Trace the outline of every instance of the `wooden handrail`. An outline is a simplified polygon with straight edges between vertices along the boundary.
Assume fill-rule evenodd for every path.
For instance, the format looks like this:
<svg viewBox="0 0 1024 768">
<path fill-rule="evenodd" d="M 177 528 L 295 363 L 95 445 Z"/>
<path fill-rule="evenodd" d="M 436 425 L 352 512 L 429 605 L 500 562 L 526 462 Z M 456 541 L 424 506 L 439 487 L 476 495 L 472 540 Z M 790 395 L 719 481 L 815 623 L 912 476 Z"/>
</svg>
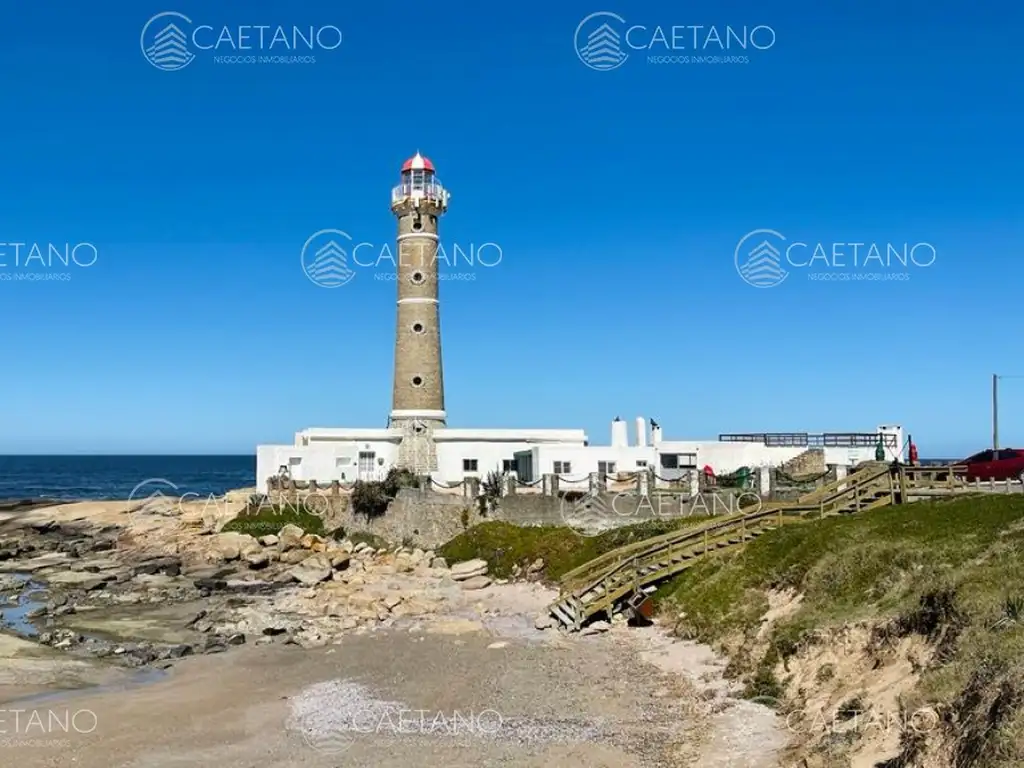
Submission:
<svg viewBox="0 0 1024 768">
<path fill-rule="evenodd" d="M 670 532 L 614 549 L 582 565 L 563 575 L 561 582 L 564 590 L 582 582 L 588 584 L 597 580 L 597 576 L 617 571 L 622 562 L 631 557 L 648 555 L 653 552 L 659 552 L 667 546 L 679 545 L 708 533 L 739 527 L 770 515 L 777 515 L 780 510 L 785 513 L 802 515 L 811 512 L 827 513 L 826 507 L 840 506 L 860 489 L 889 474 L 888 465 L 875 466 L 870 470 L 854 473 L 832 485 L 836 486 L 827 496 L 818 498 L 818 491 L 803 497 L 795 503 L 768 503 L 755 512 L 722 521 L 714 521 L 704 525 Z M 846 486 L 839 491 L 841 484 Z"/>
</svg>

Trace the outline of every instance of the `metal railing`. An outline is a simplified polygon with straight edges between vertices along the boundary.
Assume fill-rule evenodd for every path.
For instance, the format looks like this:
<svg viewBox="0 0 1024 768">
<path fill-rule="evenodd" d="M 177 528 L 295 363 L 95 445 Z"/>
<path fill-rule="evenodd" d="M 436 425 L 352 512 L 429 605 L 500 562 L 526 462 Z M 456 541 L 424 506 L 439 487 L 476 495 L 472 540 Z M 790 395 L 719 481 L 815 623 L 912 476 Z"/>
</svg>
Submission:
<svg viewBox="0 0 1024 768">
<path fill-rule="evenodd" d="M 861 433 L 737 433 L 735 434 L 720 434 L 718 439 L 722 442 L 735 442 L 758 443 L 773 447 L 860 447 L 871 448 L 876 447 L 881 438 L 884 447 L 895 449 L 897 445 L 897 436 L 893 434 Z"/>
</svg>

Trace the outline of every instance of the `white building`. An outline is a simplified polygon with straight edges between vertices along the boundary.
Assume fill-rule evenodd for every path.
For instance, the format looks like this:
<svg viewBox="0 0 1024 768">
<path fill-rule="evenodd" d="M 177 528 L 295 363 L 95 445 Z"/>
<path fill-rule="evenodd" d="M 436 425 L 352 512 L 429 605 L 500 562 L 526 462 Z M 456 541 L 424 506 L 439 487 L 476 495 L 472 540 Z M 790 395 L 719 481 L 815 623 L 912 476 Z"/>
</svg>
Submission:
<svg viewBox="0 0 1024 768">
<path fill-rule="evenodd" d="M 849 465 L 873 458 L 880 434 L 887 445 L 887 458 L 902 455 L 902 428 L 885 425 L 870 433 L 826 434 L 723 435 L 717 440 L 663 441 L 660 428 L 652 421 L 649 441 L 644 419 L 637 419 L 633 444 L 629 443 L 625 421 L 613 421 L 609 446 L 591 446 L 583 429 L 455 429 L 447 427 L 442 370 L 437 252 L 439 219 L 447 212 L 450 195 L 437 179 L 432 162 L 418 153 L 403 164 L 399 183 L 391 192 L 391 208 L 398 221 L 397 322 L 392 408 L 387 429 L 310 428 L 297 433 L 293 445 L 262 445 L 257 448 L 257 486 L 265 489 L 268 479 L 285 471 L 292 479 L 323 483 L 381 479 L 391 467 L 404 467 L 448 486 L 470 477 L 482 477 L 491 471 L 516 472 L 521 481 L 534 484 L 545 474 L 557 474 L 565 485 L 585 484 L 591 473 L 632 473 L 647 467 L 664 481 L 709 464 L 718 475 L 741 468 L 778 465 L 813 447 L 824 448 L 826 464 Z M 312 269 L 322 276 L 349 272 L 342 247 L 320 249 Z"/>
<path fill-rule="evenodd" d="M 848 466 L 874 459 L 879 438 L 884 442 L 887 460 L 904 459 L 902 427 L 886 424 L 869 433 L 783 433 L 723 435 L 717 440 L 664 440 L 656 423 L 648 441 L 645 420 L 637 418 L 632 442 L 628 441 L 626 421 L 612 421 L 610 445 L 589 445 L 584 430 L 447 429 L 434 430 L 438 469 L 429 474 L 438 484 L 451 485 L 470 477 L 484 477 L 491 471 L 516 473 L 522 482 L 535 483 L 545 474 L 559 474 L 563 485 L 585 485 L 591 473 L 628 474 L 649 467 L 662 482 L 675 479 L 685 472 L 709 466 L 720 476 L 743 467 L 778 466 L 811 448 L 823 448 L 826 464 Z M 268 479 L 285 469 L 292 479 L 323 483 L 381 479 L 391 467 L 398 465 L 398 449 L 404 433 L 399 429 L 359 429 L 313 428 L 296 433 L 294 445 L 262 445 L 257 448 L 257 484 L 263 489 Z"/>
</svg>

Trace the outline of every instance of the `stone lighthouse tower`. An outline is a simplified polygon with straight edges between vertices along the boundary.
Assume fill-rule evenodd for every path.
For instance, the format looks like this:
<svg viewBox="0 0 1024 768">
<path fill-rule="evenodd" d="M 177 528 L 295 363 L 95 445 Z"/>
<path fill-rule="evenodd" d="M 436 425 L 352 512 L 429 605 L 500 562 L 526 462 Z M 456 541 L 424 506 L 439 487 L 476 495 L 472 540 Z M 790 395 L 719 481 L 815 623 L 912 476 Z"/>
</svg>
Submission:
<svg viewBox="0 0 1024 768">
<path fill-rule="evenodd" d="M 403 164 L 399 184 L 392 190 L 391 209 L 398 221 L 397 250 L 397 320 L 392 408 L 388 426 L 403 430 L 397 465 L 424 474 L 438 469 L 432 430 L 444 426 L 446 418 L 444 398 L 438 296 L 438 220 L 447 210 L 449 195 L 436 177 L 433 164 L 418 153 Z"/>
</svg>

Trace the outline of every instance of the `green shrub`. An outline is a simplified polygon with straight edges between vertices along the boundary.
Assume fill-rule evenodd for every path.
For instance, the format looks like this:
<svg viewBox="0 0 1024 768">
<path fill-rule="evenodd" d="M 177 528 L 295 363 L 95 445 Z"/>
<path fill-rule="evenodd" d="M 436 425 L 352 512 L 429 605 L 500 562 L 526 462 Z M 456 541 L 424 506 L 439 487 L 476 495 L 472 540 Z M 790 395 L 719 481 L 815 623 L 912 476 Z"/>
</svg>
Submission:
<svg viewBox="0 0 1024 768">
<path fill-rule="evenodd" d="M 261 503 L 254 506 L 250 506 L 223 527 L 222 531 L 244 533 L 257 537 L 278 534 L 285 525 L 292 524 L 297 526 L 307 533 L 325 535 L 324 526 L 322 518 L 303 504 L 295 505 L 274 505 Z"/>
</svg>

